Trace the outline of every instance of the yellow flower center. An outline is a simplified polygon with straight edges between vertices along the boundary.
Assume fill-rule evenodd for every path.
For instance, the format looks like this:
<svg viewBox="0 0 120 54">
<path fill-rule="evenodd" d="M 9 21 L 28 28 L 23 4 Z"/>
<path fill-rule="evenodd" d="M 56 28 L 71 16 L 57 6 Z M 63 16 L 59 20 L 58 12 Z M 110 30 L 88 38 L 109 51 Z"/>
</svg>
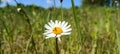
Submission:
<svg viewBox="0 0 120 54">
<path fill-rule="evenodd" d="M 63 32 L 61 27 L 56 27 L 54 28 L 53 28 L 52 32 L 55 34 L 61 34 Z"/>
</svg>

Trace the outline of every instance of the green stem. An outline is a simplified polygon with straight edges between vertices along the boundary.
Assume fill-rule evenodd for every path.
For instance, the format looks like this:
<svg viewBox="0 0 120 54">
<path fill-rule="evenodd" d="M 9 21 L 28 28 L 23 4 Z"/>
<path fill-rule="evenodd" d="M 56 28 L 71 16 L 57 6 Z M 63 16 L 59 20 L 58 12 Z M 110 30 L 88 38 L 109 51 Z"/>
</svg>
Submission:
<svg viewBox="0 0 120 54">
<path fill-rule="evenodd" d="M 37 54 L 38 54 L 37 51 L 34 40 L 33 35 L 32 26 L 30 22 L 30 19 L 24 10 L 22 10 L 25 15 L 26 19 L 27 22 L 29 26 L 30 34 L 29 35 L 31 36 L 29 42 L 32 42 L 32 44 L 36 53 Z M 28 46 L 30 45 L 29 43 Z M 28 49 L 28 48 L 27 47 L 27 49 Z"/>
<path fill-rule="evenodd" d="M 21 6 L 21 10 L 20 13 L 22 13 L 25 17 L 26 22 L 28 23 L 30 33 L 29 31 L 29 34 L 30 38 L 29 38 L 26 48 L 26 53 L 27 53 L 29 45 L 30 45 L 30 42 L 32 42 L 32 45 L 36 53 L 37 54 L 38 54 L 34 40 L 33 35 L 33 31 L 32 27 L 29 16 L 27 14 L 23 8 Z M 18 6 L 19 2 L 18 4 L 16 0 L 15 0 Z"/>
<path fill-rule="evenodd" d="M 117 51 L 118 49 L 118 54 L 120 54 L 120 44 L 119 39 L 120 41 L 119 37 L 120 38 L 118 35 L 118 31 L 116 29 L 115 34 L 117 38 L 117 44 L 118 48 Z"/>
<path fill-rule="evenodd" d="M 58 38 L 56 38 L 56 54 L 59 54 L 59 50 L 58 43 Z"/>
<path fill-rule="evenodd" d="M 62 6 L 62 2 L 61 4 L 61 21 L 63 18 L 63 13 Z"/>
<path fill-rule="evenodd" d="M 10 39 L 8 40 L 6 35 L 4 36 L 9 45 L 11 50 L 10 54 L 14 53 L 13 52 L 12 44 L 10 43 Z M 1 20 L 6 31 L 8 36 L 10 35 L 10 34 L 6 25 L 4 21 L 0 18 L 0 22 Z"/>
<path fill-rule="evenodd" d="M 74 21 L 77 28 L 78 36 L 79 38 L 80 36 L 80 43 L 82 43 L 82 38 L 80 30 L 80 23 L 78 18 L 76 16 L 75 9 L 74 5 L 75 7 L 74 2 L 74 0 L 71 0 L 72 4 L 73 13 L 74 17 Z"/>
<path fill-rule="evenodd" d="M 79 18 L 76 17 L 75 9 L 74 0 L 71 0 L 73 13 L 74 17 L 75 27 L 76 25 L 77 31 L 77 35 L 78 33 L 77 39 L 78 37 L 80 41 L 77 43 L 80 43 L 81 46 L 78 47 L 81 47 L 82 45 L 82 38 L 80 30 L 80 23 Z M 81 50 L 80 48 L 79 53 Z"/>
<path fill-rule="evenodd" d="M 120 41 L 119 43 L 120 39 L 118 29 L 118 27 L 116 27 L 115 36 L 116 34 L 117 39 L 117 43 L 118 49 L 117 47 L 118 54 L 120 54 Z M 116 5 L 116 18 L 119 19 L 119 10 L 118 12 L 119 8 L 118 5 L 117 7 Z M 119 20 L 117 20 L 116 23 L 117 24 L 119 23 Z M 117 25 L 116 25 L 116 26 L 117 26 Z"/>
</svg>

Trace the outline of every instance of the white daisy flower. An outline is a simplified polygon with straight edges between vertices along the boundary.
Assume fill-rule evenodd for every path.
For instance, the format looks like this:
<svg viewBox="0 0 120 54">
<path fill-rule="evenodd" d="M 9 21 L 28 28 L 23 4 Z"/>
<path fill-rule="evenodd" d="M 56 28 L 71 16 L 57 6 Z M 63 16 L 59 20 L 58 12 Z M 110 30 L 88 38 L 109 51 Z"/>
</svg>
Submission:
<svg viewBox="0 0 120 54">
<path fill-rule="evenodd" d="M 54 23 L 52 20 L 47 24 L 45 24 L 45 28 L 46 28 L 44 35 L 47 37 L 45 37 L 46 39 L 54 37 L 58 38 L 59 41 L 61 41 L 60 37 L 63 35 L 70 35 L 71 33 L 72 28 L 69 28 L 72 26 L 67 24 L 69 23 L 64 21 L 63 22 L 56 20 Z"/>
</svg>

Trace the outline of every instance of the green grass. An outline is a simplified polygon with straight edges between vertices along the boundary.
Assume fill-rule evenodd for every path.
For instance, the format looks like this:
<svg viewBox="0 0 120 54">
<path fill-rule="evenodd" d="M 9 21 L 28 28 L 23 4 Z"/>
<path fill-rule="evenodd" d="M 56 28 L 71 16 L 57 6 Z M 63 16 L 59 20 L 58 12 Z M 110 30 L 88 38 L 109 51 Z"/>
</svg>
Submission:
<svg viewBox="0 0 120 54">
<path fill-rule="evenodd" d="M 54 8 L 47 9 L 43 9 L 38 7 L 32 6 L 26 6 L 28 7 L 23 7 L 30 19 L 29 19 L 31 24 L 33 37 L 34 41 L 35 44 L 34 45 L 31 41 L 28 47 L 27 52 L 29 54 L 35 54 L 37 49 L 37 53 L 40 54 L 55 54 L 55 38 L 45 39 L 45 36 L 43 35 L 45 28 L 44 29 L 44 24 L 45 24 L 51 20 L 55 20 L 56 19 L 69 22 L 72 26 L 72 34 L 69 36 L 62 36 L 61 39 L 62 39 L 61 44 L 59 41 L 59 46 L 60 54 L 119 54 L 120 52 L 120 46 L 119 42 L 120 38 L 119 36 L 120 32 L 120 9 L 117 10 L 116 8 L 112 7 L 95 7 L 90 6 L 82 7 L 75 7 L 74 11 L 75 13 L 73 13 L 73 9 L 66 9 L 62 8 L 62 10 L 58 8 L 57 7 L 54 11 Z M 26 54 L 26 48 L 28 44 L 29 38 L 30 40 L 30 36 L 29 34 L 31 33 L 29 27 L 29 25 L 25 19 L 27 18 L 24 15 L 17 12 L 17 8 L 15 7 L 6 7 L 4 8 L 0 8 L 0 47 L 0 54 Z M 61 10 L 63 15 L 61 17 Z M 75 14 L 75 16 L 73 15 Z M 80 31 L 80 35 L 79 33 Z"/>
</svg>

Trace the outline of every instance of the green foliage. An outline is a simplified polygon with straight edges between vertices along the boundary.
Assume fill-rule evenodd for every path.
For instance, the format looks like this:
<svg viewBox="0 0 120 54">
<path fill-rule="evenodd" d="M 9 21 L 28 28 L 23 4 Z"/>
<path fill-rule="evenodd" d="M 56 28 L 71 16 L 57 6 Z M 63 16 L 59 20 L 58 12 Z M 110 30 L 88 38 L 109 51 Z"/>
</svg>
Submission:
<svg viewBox="0 0 120 54">
<path fill-rule="evenodd" d="M 118 37 L 120 34 L 120 9 L 117 9 L 113 7 L 106 7 L 108 8 L 102 7 L 96 7 L 88 6 L 86 7 L 78 7 L 74 9 L 74 13 L 75 12 L 73 15 L 73 9 L 62 9 L 63 15 L 62 21 L 63 20 L 69 22 L 72 26 L 72 34 L 69 36 L 62 36 L 61 38 L 62 40 L 60 44 L 59 42 L 59 49 L 61 54 L 120 54 L 117 52 L 120 52 L 120 42 L 119 44 L 120 37 Z M 31 42 L 29 45 L 26 53 L 26 48 L 30 37 L 29 34 L 30 33 L 29 26 L 25 19 L 26 17 L 18 12 L 17 9 L 17 7 L 11 6 L 10 7 L 0 8 L 0 47 L 0 54 L 36 54 Z M 34 45 L 37 50 L 38 54 L 55 54 L 55 43 L 54 38 L 46 39 L 45 40 L 45 36 L 43 35 L 45 28 L 44 29 L 44 24 L 45 24 L 51 20 L 55 20 L 57 18 L 59 19 L 61 15 L 61 9 L 57 8 L 52 8 L 46 9 L 32 5 L 33 6 L 22 6 L 25 11 L 27 14 L 29 16 L 33 31 L 33 33 Z M 80 28 L 80 31 L 81 35 L 78 35 L 78 33 Z M 80 40 L 79 36 L 82 36 L 81 41 Z M 81 25 L 77 28 L 76 28 L 78 24 Z M 75 13 L 75 18 L 74 16 Z M 78 22 L 75 22 L 76 21 Z"/>
</svg>

